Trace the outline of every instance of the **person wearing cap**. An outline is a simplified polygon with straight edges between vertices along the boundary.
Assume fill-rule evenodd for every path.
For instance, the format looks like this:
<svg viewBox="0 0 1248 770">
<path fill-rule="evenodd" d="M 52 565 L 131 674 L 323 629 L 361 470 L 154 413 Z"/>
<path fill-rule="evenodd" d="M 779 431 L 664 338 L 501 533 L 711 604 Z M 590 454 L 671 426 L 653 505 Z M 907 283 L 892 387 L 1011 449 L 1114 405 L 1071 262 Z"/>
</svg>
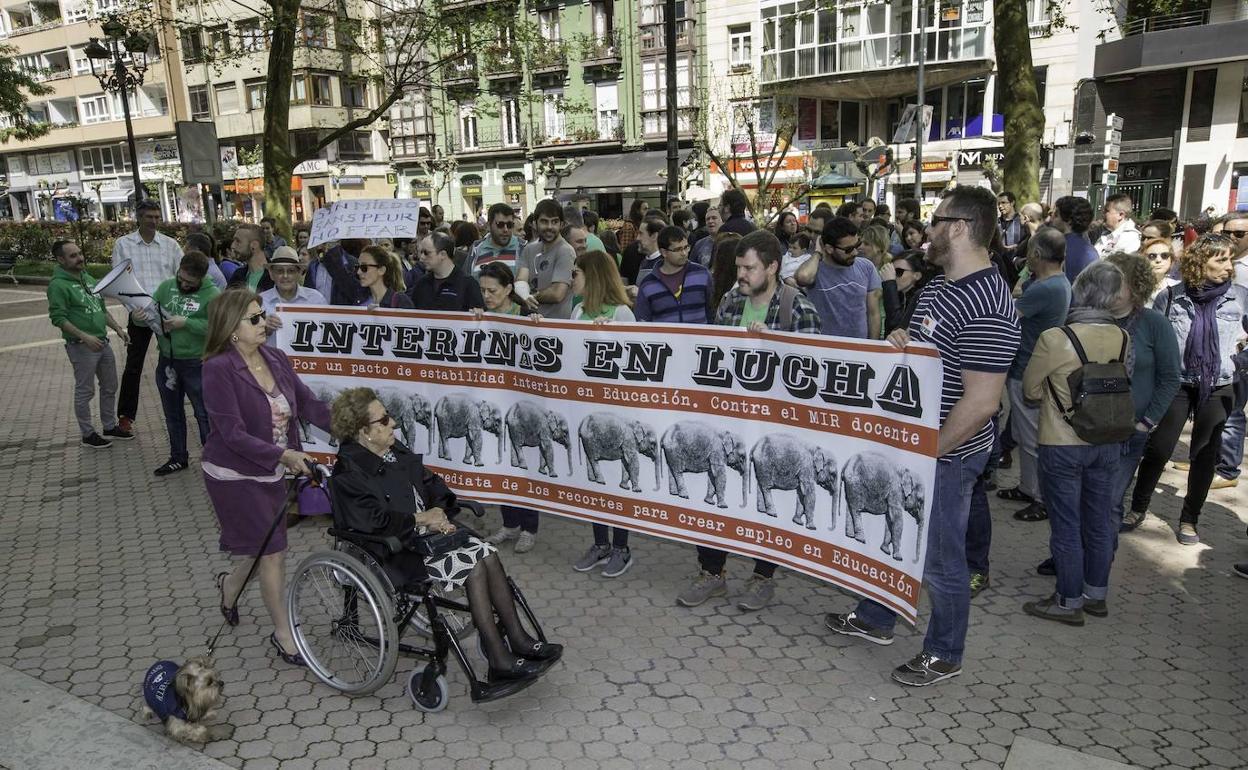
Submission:
<svg viewBox="0 0 1248 770">
<path fill-rule="evenodd" d="M 274 286 L 259 293 L 262 309 L 267 313 L 265 322 L 268 333 L 265 344 L 276 347 L 276 330 L 282 326 L 281 318 L 276 312 L 278 305 L 329 305 L 328 300 L 319 290 L 302 285 L 306 267 L 293 247 L 281 246 L 274 250 L 272 259 L 267 264 L 268 275 Z"/>
<path fill-rule="evenodd" d="M 185 401 L 189 398 L 198 425 L 201 447 L 206 442 L 209 426 L 202 390 L 202 361 L 207 329 L 208 305 L 222 291 L 210 280 L 206 280 L 210 258 L 201 252 L 191 250 L 182 257 L 175 277 L 163 282 L 153 294 L 153 300 L 161 307 L 164 333 L 157 336 L 159 355 L 155 376 L 164 414 L 170 445 L 170 458 L 153 472 L 160 478 L 185 469 L 189 466 L 185 409 Z"/>
</svg>

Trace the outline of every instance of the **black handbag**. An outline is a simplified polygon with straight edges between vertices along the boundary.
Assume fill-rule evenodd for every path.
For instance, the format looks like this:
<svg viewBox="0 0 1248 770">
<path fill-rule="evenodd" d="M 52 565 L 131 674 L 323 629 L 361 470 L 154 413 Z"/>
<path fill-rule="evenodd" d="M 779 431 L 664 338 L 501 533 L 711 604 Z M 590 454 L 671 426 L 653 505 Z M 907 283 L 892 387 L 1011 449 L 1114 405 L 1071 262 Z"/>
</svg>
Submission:
<svg viewBox="0 0 1248 770">
<path fill-rule="evenodd" d="M 442 555 L 467 546 L 472 535 L 471 531 L 461 528 L 457 528 L 451 533 L 433 533 L 411 536 L 405 544 L 406 548 L 424 557 L 432 557 Z"/>
</svg>

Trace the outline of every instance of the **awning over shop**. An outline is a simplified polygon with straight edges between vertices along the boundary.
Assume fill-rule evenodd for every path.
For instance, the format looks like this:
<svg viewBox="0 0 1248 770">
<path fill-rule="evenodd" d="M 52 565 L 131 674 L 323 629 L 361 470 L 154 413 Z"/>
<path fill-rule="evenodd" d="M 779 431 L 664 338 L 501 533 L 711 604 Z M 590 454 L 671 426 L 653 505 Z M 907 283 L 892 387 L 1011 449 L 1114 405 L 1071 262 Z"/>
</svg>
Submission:
<svg viewBox="0 0 1248 770">
<path fill-rule="evenodd" d="M 666 179 L 658 173 L 667 167 L 666 150 L 660 150 L 585 157 L 585 162 L 560 183 L 560 192 L 565 194 L 582 193 L 587 194 L 662 191 L 666 188 Z M 546 187 L 547 193 L 554 193 L 553 179 Z M 688 157 L 689 151 L 682 152 L 682 162 Z"/>
</svg>

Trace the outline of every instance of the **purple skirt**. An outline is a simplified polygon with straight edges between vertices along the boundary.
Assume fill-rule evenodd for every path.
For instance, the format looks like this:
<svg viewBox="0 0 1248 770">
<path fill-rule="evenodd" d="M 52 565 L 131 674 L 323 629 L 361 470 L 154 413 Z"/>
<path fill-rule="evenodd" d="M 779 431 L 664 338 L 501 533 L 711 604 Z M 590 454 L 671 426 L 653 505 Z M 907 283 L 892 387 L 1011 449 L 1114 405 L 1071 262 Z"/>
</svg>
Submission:
<svg viewBox="0 0 1248 770">
<path fill-rule="evenodd" d="M 241 556 L 256 556 L 276 516 L 279 523 L 262 555 L 266 555 L 285 551 L 287 544 L 284 502 L 287 497 L 286 481 L 260 482 L 245 480 L 222 481 L 204 475 L 205 485 L 220 526 L 220 550 Z"/>
</svg>

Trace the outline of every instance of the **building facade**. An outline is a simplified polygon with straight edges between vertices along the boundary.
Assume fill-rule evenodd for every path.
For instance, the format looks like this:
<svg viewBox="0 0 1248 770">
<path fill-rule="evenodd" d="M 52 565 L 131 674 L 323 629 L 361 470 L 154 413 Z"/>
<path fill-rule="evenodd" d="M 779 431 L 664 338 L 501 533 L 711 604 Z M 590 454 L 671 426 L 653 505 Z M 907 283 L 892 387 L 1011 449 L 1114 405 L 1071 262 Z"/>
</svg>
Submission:
<svg viewBox="0 0 1248 770">
<path fill-rule="evenodd" d="M 584 201 L 604 216 L 619 217 L 636 197 L 658 204 L 666 182 L 660 173 L 666 166 L 661 149 L 666 141 L 666 68 L 662 0 L 615 2 L 611 0 L 520 0 L 497 24 L 476 26 L 461 55 L 442 71 L 440 89 L 433 95 L 417 95 L 391 111 L 390 138 L 400 179 L 399 194 L 442 204 L 448 218 L 476 218 L 482 208 L 504 200 L 526 215 L 538 200 L 549 195 Z M 705 76 L 703 31 L 705 6 L 692 0 L 677 3 L 677 63 L 678 133 L 685 152 L 692 147 L 698 123 L 699 86 Z M 503 4 L 470 0 L 444 7 L 447 12 L 469 15 L 487 5 L 498 8 Z"/>
</svg>

